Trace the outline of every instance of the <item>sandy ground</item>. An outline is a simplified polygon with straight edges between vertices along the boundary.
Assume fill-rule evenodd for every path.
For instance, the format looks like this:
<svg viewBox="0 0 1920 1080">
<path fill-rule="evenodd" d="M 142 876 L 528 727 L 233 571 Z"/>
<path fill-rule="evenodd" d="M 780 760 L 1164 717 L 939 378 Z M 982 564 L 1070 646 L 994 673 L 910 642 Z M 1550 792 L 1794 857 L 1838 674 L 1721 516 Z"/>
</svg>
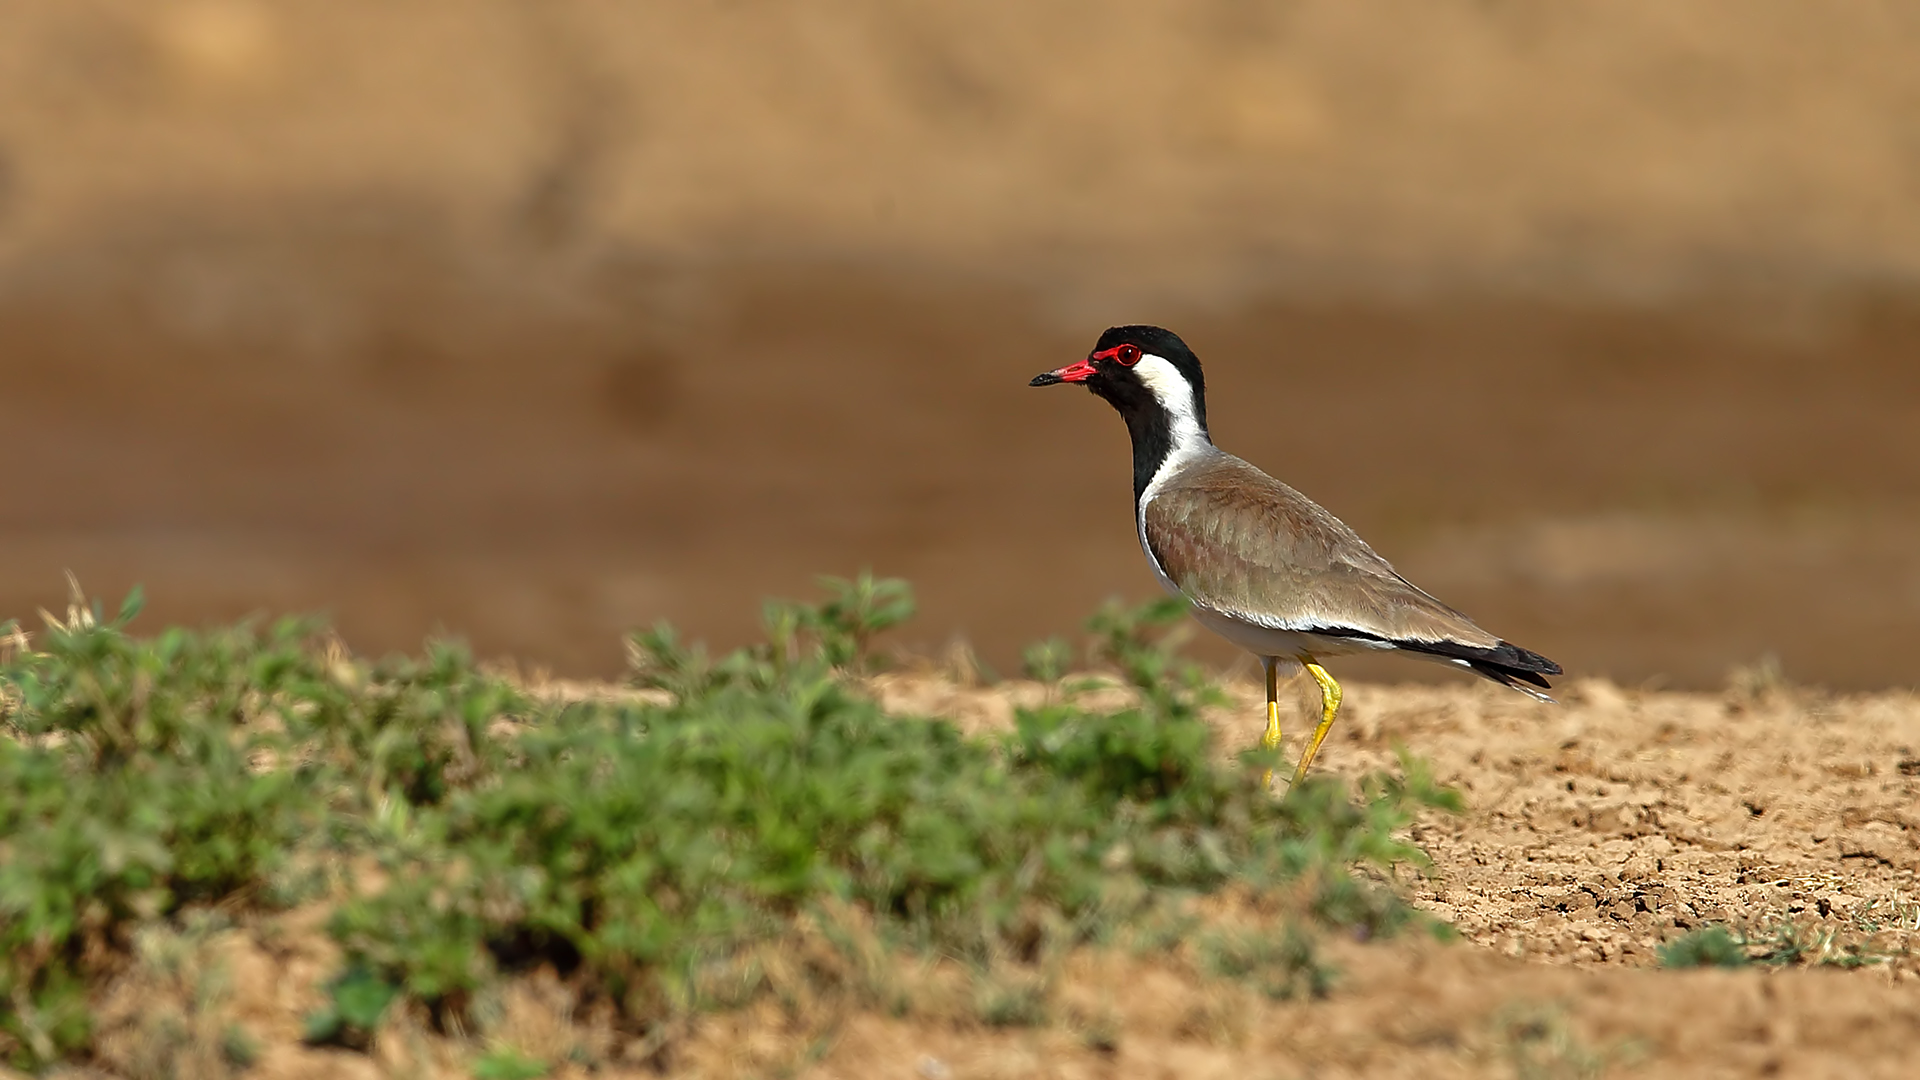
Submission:
<svg viewBox="0 0 1920 1080">
<path fill-rule="evenodd" d="M 1431 876 L 1404 879 L 1419 905 L 1455 925 L 1465 943 L 1350 946 L 1339 954 L 1347 975 L 1329 1001 L 1252 1009 L 1225 1044 L 1178 1038 L 1181 1010 L 1203 1008 L 1205 991 L 1142 980 L 1170 1000 L 1115 998 L 1129 1018 L 1118 1053 L 1103 1063 L 1041 1040 L 948 1038 L 957 1075 L 1466 1076 L 1497 1075 L 1906 1076 L 1920 1047 L 1920 935 L 1919 700 L 1907 693 L 1840 697 L 1787 687 L 1765 669 L 1743 672 L 1723 694 L 1642 692 L 1595 680 L 1571 684 L 1563 705 L 1543 705 L 1490 686 L 1397 687 L 1357 684 L 1317 766 L 1343 776 L 1391 766 L 1399 746 L 1430 759 L 1439 778 L 1464 792 L 1466 813 L 1428 817 L 1413 832 L 1434 858 Z M 1658 969 L 1654 948 L 1688 929 L 1719 922 L 1757 941 L 1796 943 L 1806 957 L 1792 969 L 1677 973 Z M 1243 686 L 1239 714 L 1219 716 L 1224 740 L 1251 741 L 1260 727 L 1257 689 Z M 912 1039 L 876 1020 L 858 1031 L 864 1047 L 905 1064 Z M 852 1048 L 818 1075 L 863 1076 Z M 991 695 L 970 714 L 984 727 L 1005 722 Z M 923 686 L 898 698 L 937 708 L 938 694 Z M 1848 956 L 1873 962 L 1847 969 Z"/>
<path fill-rule="evenodd" d="M 1687 929 L 1718 921 L 1756 932 L 1789 925 L 1806 932 L 1836 930 L 1833 948 L 1866 944 L 1869 924 L 1920 930 L 1920 810 L 1920 699 L 1908 692 L 1841 697 L 1787 686 L 1765 668 L 1741 671 L 1722 694 L 1631 691 L 1597 679 L 1571 683 L 1561 704 L 1541 704 L 1489 685 L 1353 686 L 1315 768 L 1347 777 L 1394 767 L 1401 747 L 1430 761 L 1438 780 L 1462 791 L 1467 813 L 1426 819 L 1412 833 L 1435 859 L 1432 877 L 1407 879 L 1412 894 L 1471 941 L 1505 955 L 1574 966 L 1646 966 L 1655 945 Z M 1242 686 L 1238 711 L 1216 715 L 1224 747 L 1234 748 L 1257 737 L 1263 708 L 1256 689 Z M 1008 722 L 980 706 L 937 702 L 921 687 L 894 703 L 968 714 L 984 728 Z M 982 696 L 984 701 L 1036 693 L 1031 686 Z M 1296 754 L 1306 721 L 1293 722 L 1288 744 Z M 1302 705 L 1305 691 L 1295 684 L 1282 695 Z"/>
<path fill-rule="evenodd" d="M 1920 840 L 1914 808 L 1920 784 L 1920 701 L 1907 693 L 1836 697 L 1788 687 L 1758 670 L 1722 694 L 1647 693 L 1593 680 L 1570 685 L 1564 706 L 1540 705 L 1492 686 L 1348 687 L 1348 712 L 1320 757 L 1326 771 L 1349 776 L 1391 764 L 1397 746 L 1425 756 L 1467 799 L 1462 816 L 1430 815 L 1413 830 L 1435 859 L 1429 874 L 1402 873 L 1400 884 L 1419 905 L 1456 926 L 1463 941 L 1329 942 L 1340 977 L 1326 999 L 1275 1003 L 1244 987 L 1120 953 L 1075 956 L 1061 977 L 1048 1026 L 1000 1030 L 962 1019 L 894 1018 L 860 1010 L 798 1019 L 772 1007 L 694 1022 L 666 1069 L 669 1075 L 974 1078 L 1055 1077 L 1814 1077 L 1909 1076 L 1920 1039 Z M 300 1047 L 297 1033 L 335 959 L 312 908 L 253 924 L 149 944 L 143 962 L 109 994 L 106 1066 L 129 1074 L 192 1041 L 194 1010 L 168 1030 L 150 1018 L 191 986 L 215 1006 L 201 1028 L 237 1020 L 260 1047 L 257 1077 L 458 1075 L 460 1058 L 409 1019 L 384 1029 L 370 1055 Z M 508 992 L 492 1040 L 553 1061 L 575 1046 L 596 1046 L 609 1075 L 654 1075 L 590 1018 L 572 1015 L 564 989 L 534 977 Z M 1015 704 L 1047 693 L 1031 683 L 976 689 L 928 673 L 882 678 L 878 688 L 892 707 L 948 712 L 976 731 L 1006 725 Z M 1762 942 L 1797 946 L 1798 963 L 1730 971 L 1663 971 L 1653 955 L 1660 942 L 1715 921 Z M 1255 687 L 1216 719 L 1233 746 L 1258 731 Z"/>
</svg>

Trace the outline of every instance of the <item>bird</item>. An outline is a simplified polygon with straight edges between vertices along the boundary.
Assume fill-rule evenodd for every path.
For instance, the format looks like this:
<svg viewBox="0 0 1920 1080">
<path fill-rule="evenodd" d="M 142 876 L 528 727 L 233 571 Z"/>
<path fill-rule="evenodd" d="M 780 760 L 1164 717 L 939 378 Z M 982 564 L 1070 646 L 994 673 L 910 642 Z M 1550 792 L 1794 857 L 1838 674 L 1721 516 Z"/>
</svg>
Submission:
<svg viewBox="0 0 1920 1080">
<path fill-rule="evenodd" d="M 1277 751 L 1282 738 L 1277 699 L 1278 665 L 1287 660 L 1298 662 L 1321 689 L 1321 717 L 1293 773 L 1290 787 L 1300 785 L 1341 708 L 1342 689 L 1319 661 L 1340 655 L 1391 652 L 1452 665 L 1549 703 L 1547 676 L 1563 674 L 1559 664 L 1479 628 L 1470 618 L 1409 582 L 1341 520 L 1290 486 L 1214 445 L 1207 420 L 1204 376 L 1199 359 L 1177 334 L 1153 325 L 1131 325 L 1108 328 L 1083 360 L 1032 377 L 1030 387 L 1077 384 L 1109 403 L 1125 421 L 1131 440 L 1137 538 L 1160 587 L 1189 601 L 1188 611 L 1202 626 L 1260 658 L 1266 677 L 1267 719 L 1261 746 Z"/>
</svg>

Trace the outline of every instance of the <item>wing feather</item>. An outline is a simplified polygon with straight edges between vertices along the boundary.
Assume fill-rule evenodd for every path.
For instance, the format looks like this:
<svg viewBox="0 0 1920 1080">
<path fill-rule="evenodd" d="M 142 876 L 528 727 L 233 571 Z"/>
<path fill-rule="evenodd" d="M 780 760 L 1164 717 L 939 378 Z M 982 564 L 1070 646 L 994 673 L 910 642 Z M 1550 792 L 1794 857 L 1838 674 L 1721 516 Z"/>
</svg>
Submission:
<svg viewBox="0 0 1920 1080">
<path fill-rule="evenodd" d="M 1143 529 L 1150 552 L 1166 574 L 1192 601 L 1232 617 L 1273 628 L 1341 636 L 1361 636 L 1417 647 L 1421 643 L 1454 643 L 1476 649 L 1495 649 L 1503 643 L 1466 617 L 1405 580 L 1345 524 L 1305 496 L 1240 459 L 1223 454 L 1196 463 L 1150 493 L 1143 511 Z"/>
</svg>

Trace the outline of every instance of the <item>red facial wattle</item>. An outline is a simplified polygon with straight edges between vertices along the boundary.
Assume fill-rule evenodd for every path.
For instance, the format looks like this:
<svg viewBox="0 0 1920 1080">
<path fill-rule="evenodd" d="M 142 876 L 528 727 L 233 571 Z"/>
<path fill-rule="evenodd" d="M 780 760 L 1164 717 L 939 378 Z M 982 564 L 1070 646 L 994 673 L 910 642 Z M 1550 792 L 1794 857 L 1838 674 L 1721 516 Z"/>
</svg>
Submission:
<svg viewBox="0 0 1920 1080">
<path fill-rule="evenodd" d="M 1099 372 L 1094 361 L 1109 361 L 1117 363 L 1124 367 L 1132 367 L 1141 360 L 1142 352 L 1137 345 L 1125 344 L 1092 353 L 1085 359 L 1072 364 L 1034 377 L 1030 385 L 1043 386 L 1061 383 L 1082 383 Z"/>
<path fill-rule="evenodd" d="M 1090 358 L 1055 370 L 1051 374 L 1061 381 L 1075 383 L 1082 382 L 1097 373 Z"/>
</svg>

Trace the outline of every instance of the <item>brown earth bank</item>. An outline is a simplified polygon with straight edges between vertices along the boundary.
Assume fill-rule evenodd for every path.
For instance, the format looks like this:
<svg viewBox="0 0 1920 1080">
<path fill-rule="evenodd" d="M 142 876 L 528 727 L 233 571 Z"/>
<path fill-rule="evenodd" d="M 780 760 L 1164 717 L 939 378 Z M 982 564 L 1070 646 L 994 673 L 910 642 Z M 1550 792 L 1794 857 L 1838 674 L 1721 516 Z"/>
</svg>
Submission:
<svg viewBox="0 0 1920 1080">
<path fill-rule="evenodd" d="M 1732 666 L 1773 653 L 1796 678 L 1851 689 L 1913 684 L 1920 623 L 1920 299 L 1903 292 L 1727 297 L 1648 305 L 1473 296 L 1052 310 L 1040 294 L 980 278 L 853 264 L 681 265 L 617 258 L 566 268 L 496 264 L 392 216 L 335 214 L 310 230 L 198 231 L 100 248 L 0 286 L 0 426 L 12 465 L 0 487 L 0 612 L 60 605 L 69 568 L 97 595 L 146 584 L 157 620 L 197 624 L 260 611 L 326 610 L 361 651 L 407 648 L 436 627 L 469 637 L 483 654 L 540 657 L 564 674 L 613 674 L 621 632 L 665 618 L 720 645 L 750 639 L 760 597 L 808 593 L 813 574 L 873 568 L 921 587 L 920 646 L 964 638 L 1005 673 L 1027 643 L 1071 628 L 1106 597 L 1153 591 L 1131 529 L 1126 435 L 1106 406 L 1070 389 L 1030 390 L 1027 378 L 1082 354 L 1106 323 L 1141 318 L 1177 327 L 1207 361 L 1216 438 L 1339 513 L 1414 580 L 1495 630 L 1583 674 L 1709 688 Z M 1420 678 L 1430 668 L 1362 665 L 1369 679 Z"/>
<path fill-rule="evenodd" d="M 548 974 L 519 979 L 502 994 L 484 1049 L 556 1063 L 550 1075 L 615 1075 L 867 1077 L 1290 1077 L 1909 1076 L 1920 1041 L 1920 819 L 1920 700 L 1909 694 L 1835 695 L 1796 689 L 1758 668 L 1720 693 L 1645 692 L 1591 679 L 1572 684 L 1565 706 L 1541 705 L 1489 686 L 1356 686 L 1318 766 L 1347 777 L 1389 764 L 1401 746 L 1423 757 L 1466 798 L 1462 815 L 1429 814 L 1412 832 L 1435 860 L 1429 872 L 1403 871 L 1397 885 L 1465 939 L 1443 944 L 1416 934 L 1388 941 L 1326 943 L 1338 975 L 1325 998 L 1277 1001 L 1184 964 L 1088 949 L 1064 963 L 1035 1026 L 988 1026 L 974 1007 L 901 1016 L 792 1001 L 691 1021 L 665 1060 L 641 1043 L 621 1045 Z M 477 1050 L 430 1033 L 422 1017 L 400 1016 L 381 1029 L 368 1053 L 302 1047 L 298 1034 L 336 960 L 312 907 L 234 927 L 213 924 L 145 944 L 132 970 L 104 992 L 101 1070 L 122 1075 L 191 1075 L 194 1052 L 215 1076 L 226 1026 L 238 1022 L 255 1045 L 255 1077 L 462 1076 Z M 1015 706 L 1051 692 L 1035 683 L 977 687 L 952 674 L 885 675 L 875 688 L 891 709 L 944 713 L 976 732 L 1005 726 Z M 1707 924 L 1725 924 L 1778 962 L 1733 970 L 1659 970 L 1656 946 Z M 1225 752 L 1257 736 L 1258 689 L 1238 684 L 1233 705 L 1215 713 Z M 552 683 L 553 693 L 605 692 Z"/>
</svg>

